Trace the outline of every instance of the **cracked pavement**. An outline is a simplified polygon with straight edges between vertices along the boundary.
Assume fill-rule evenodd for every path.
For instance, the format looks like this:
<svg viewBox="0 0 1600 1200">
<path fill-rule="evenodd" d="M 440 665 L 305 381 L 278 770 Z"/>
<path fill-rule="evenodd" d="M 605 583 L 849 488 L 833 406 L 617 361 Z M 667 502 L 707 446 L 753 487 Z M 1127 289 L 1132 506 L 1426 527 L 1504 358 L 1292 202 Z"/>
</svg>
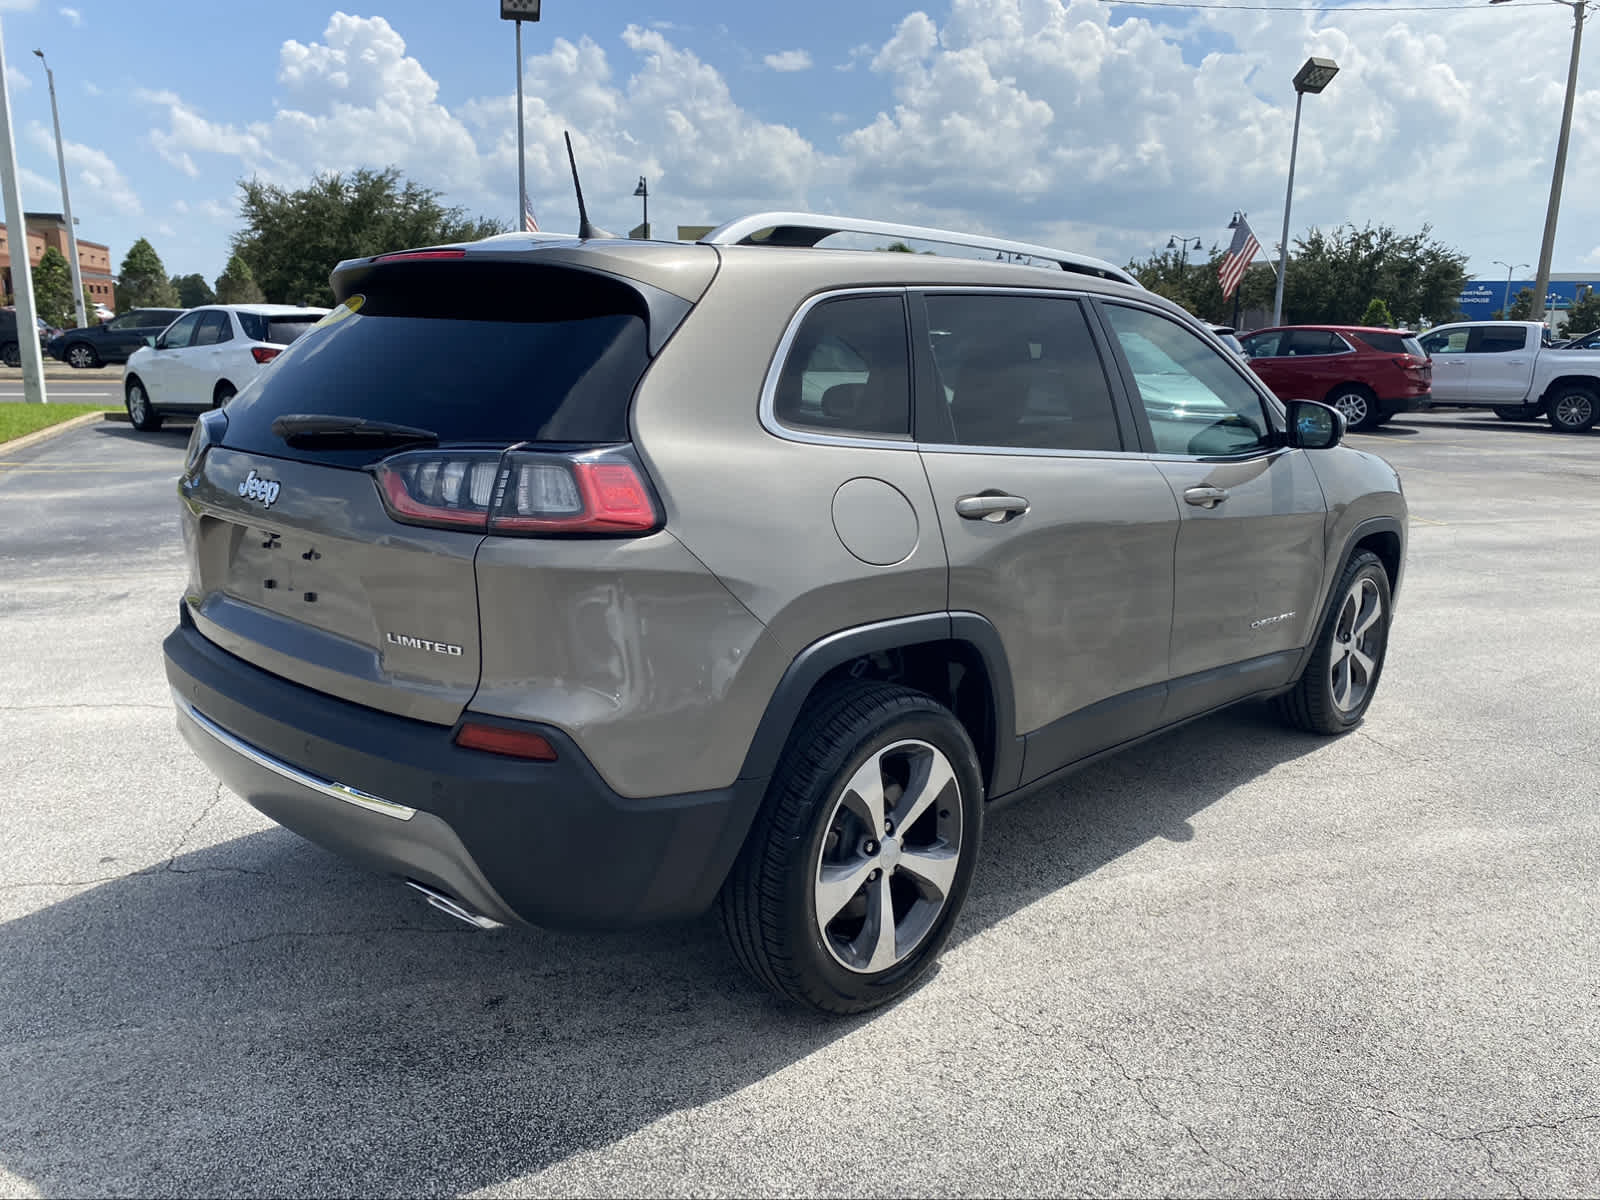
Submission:
<svg viewBox="0 0 1600 1200">
<path fill-rule="evenodd" d="M 1599 705 L 1600 496 L 1585 477 L 1600 441 L 1440 412 L 1351 440 L 1396 462 L 1416 518 L 1389 662 L 1366 725 L 1336 742 L 1289 733 L 1253 707 L 1205 720 L 1090 768 L 1048 795 L 992 815 L 969 905 L 937 974 L 905 1002 L 869 1018 L 825 1021 L 786 1011 L 738 974 L 711 919 L 625 935 L 479 934 L 435 912 L 403 888 L 299 842 L 220 789 L 176 736 L 159 653 L 184 581 L 173 489 L 186 435 L 92 426 L 0 462 L 0 868 L 0 1195 L 1272 1195 L 1585 1196 L 1600 1190 L 1600 766 Z"/>
</svg>

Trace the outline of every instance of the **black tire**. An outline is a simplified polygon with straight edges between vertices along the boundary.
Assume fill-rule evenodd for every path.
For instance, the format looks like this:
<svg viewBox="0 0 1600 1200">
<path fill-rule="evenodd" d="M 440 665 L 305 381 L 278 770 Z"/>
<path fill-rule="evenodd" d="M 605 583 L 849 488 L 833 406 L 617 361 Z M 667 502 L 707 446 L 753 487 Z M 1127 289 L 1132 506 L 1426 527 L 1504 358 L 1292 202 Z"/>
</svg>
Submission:
<svg viewBox="0 0 1600 1200">
<path fill-rule="evenodd" d="M 20 367 L 22 364 L 19 345 L 13 341 L 0 346 L 0 362 L 9 367 Z"/>
<path fill-rule="evenodd" d="M 238 393 L 233 385 L 225 380 L 217 384 L 214 390 L 213 407 L 219 408 L 224 406 Z"/>
<path fill-rule="evenodd" d="M 1346 418 L 1347 430 L 1354 432 L 1366 431 L 1376 427 L 1384 418 L 1380 416 L 1376 395 L 1368 388 L 1358 384 L 1346 383 L 1334 388 L 1328 395 L 1326 403 L 1340 411 Z"/>
<path fill-rule="evenodd" d="M 1308 732 L 1331 735 L 1346 733 L 1359 724 L 1369 706 L 1382 673 L 1391 616 L 1391 594 L 1388 576 L 1379 557 L 1368 551 L 1359 551 L 1349 560 L 1336 585 L 1331 606 L 1324 619 L 1315 648 L 1301 676 L 1292 690 L 1277 698 L 1278 711 L 1291 724 Z M 1353 674 L 1348 677 L 1345 703 L 1338 700 L 1335 668 L 1342 661 L 1350 663 L 1352 672 L 1361 666 L 1344 648 L 1352 645 L 1373 663 L 1370 671 L 1362 670 L 1366 681 L 1357 695 Z M 1366 596 L 1369 586 L 1378 601 L 1378 618 L 1367 635 L 1351 638 L 1352 626 L 1360 622 L 1365 609 L 1358 598 L 1353 619 L 1348 611 L 1353 595 Z"/>
<path fill-rule="evenodd" d="M 154 432 L 161 428 L 163 421 L 162 415 L 156 411 L 142 382 L 138 377 L 131 377 L 125 385 L 125 402 L 131 425 L 140 432 Z"/>
<path fill-rule="evenodd" d="M 829 690 L 807 704 L 797 721 L 752 829 L 721 893 L 719 904 L 724 931 L 742 967 L 777 994 L 820 1011 L 841 1014 L 865 1011 L 893 1000 L 914 986 L 936 959 L 948 937 L 968 891 L 981 840 L 983 785 L 977 757 L 966 731 L 949 710 L 925 694 L 897 685 L 854 681 Z M 902 791 L 886 785 L 880 809 L 889 817 L 917 796 L 918 765 L 943 761 L 952 775 L 921 811 L 906 829 L 894 830 L 892 819 L 878 843 L 864 833 L 850 784 L 879 760 L 879 781 L 897 770 L 895 755 L 907 754 Z M 846 882 L 837 895 L 848 896 L 830 922 L 818 915 L 818 887 L 831 864 L 839 878 L 852 878 L 876 861 L 903 863 L 900 850 L 948 850 L 950 829 L 958 830 L 953 870 L 940 907 L 930 914 L 916 906 L 931 904 L 918 873 L 899 865 L 867 875 L 853 891 Z M 870 963 L 846 966 L 852 921 L 860 943 L 874 942 L 872 898 L 883 896 L 891 880 L 889 902 L 897 936 L 903 923 L 910 943 L 903 955 L 892 935 L 887 941 L 893 964 L 874 972 Z"/>
<path fill-rule="evenodd" d="M 1493 411 L 1499 419 L 1510 422 L 1523 422 L 1537 419 L 1540 414 L 1538 407 L 1523 405 L 1514 406 L 1497 406 Z"/>
<path fill-rule="evenodd" d="M 70 366 L 77 369 L 88 369 L 97 368 L 103 365 L 99 356 L 94 347 L 84 342 L 76 342 L 67 347 L 63 356 L 64 361 Z"/>
<path fill-rule="evenodd" d="M 1600 414 L 1600 395 L 1591 387 L 1580 385 L 1568 385 L 1554 389 L 1549 393 L 1546 409 L 1552 427 L 1560 433 L 1582 433 L 1593 427 Z"/>
</svg>

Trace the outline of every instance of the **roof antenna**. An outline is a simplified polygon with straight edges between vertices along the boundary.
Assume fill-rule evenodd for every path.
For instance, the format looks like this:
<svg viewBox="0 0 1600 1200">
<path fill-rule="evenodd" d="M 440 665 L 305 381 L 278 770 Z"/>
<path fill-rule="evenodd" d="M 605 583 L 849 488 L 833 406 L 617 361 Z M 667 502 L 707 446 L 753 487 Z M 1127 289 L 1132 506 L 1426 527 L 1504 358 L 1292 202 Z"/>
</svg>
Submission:
<svg viewBox="0 0 1600 1200">
<path fill-rule="evenodd" d="M 591 223 L 587 214 L 575 161 L 569 132 L 563 131 L 576 194 L 580 218 L 578 237 L 584 239 L 614 238 L 617 236 Z"/>
</svg>

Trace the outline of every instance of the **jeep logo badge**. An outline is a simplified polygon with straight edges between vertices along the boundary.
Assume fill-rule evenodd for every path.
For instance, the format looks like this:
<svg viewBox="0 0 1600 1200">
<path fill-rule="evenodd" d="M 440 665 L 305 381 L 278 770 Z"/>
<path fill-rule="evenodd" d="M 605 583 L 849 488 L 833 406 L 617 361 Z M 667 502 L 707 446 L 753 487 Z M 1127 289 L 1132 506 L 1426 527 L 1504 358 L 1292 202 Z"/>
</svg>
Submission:
<svg viewBox="0 0 1600 1200">
<path fill-rule="evenodd" d="M 279 496 L 281 486 L 279 482 L 258 477 L 253 469 L 237 489 L 240 497 L 260 502 L 263 507 L 270 508 Z"/>
</svg>

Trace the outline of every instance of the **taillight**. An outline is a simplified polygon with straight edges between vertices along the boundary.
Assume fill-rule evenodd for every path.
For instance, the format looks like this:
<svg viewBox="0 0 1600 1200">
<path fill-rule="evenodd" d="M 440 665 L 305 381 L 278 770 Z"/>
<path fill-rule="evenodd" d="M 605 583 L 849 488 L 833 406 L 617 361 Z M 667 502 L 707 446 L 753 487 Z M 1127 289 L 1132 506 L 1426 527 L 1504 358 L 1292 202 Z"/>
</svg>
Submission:
<svg viewBox="0 0 1600 1200">
<path fill-rule="evenodd" d="M 224 409 L 212 409 L 203 413 L 196 419 L 187 448 L 184 472 L 185 476 L 192 476 L 200 465 L 206 453 L 211 447 L 220 443 L 228 425 L 228 417 Z"/>
<path fill-rule="evenodd" d="M 640 468 L 624 451 L 614 450 L 572 454 L 513 450 L 508 452 L 433 450 L 405 452 L 385 460 L 374 469 L 390 517 L 404 523 L 513 535 L 584 534 L 639 534 L 659 529 L 661 518 L 654 496 Z"/>
<path fill-rule="evenodd" d="M 282 347 L 268 346 L 252 346 L 251 353 L 256 363 L 263 364 L 270 362 L 282 352 Z"/>
<path fill-rule="evenodd" d="M 377 262 L 389 262 L 405 260 L 433 260 L 461 258 L 465 256 L 465 249 L 438 249 L 395 252 L 377 256 L 370 261 Z"/>
</svg>

